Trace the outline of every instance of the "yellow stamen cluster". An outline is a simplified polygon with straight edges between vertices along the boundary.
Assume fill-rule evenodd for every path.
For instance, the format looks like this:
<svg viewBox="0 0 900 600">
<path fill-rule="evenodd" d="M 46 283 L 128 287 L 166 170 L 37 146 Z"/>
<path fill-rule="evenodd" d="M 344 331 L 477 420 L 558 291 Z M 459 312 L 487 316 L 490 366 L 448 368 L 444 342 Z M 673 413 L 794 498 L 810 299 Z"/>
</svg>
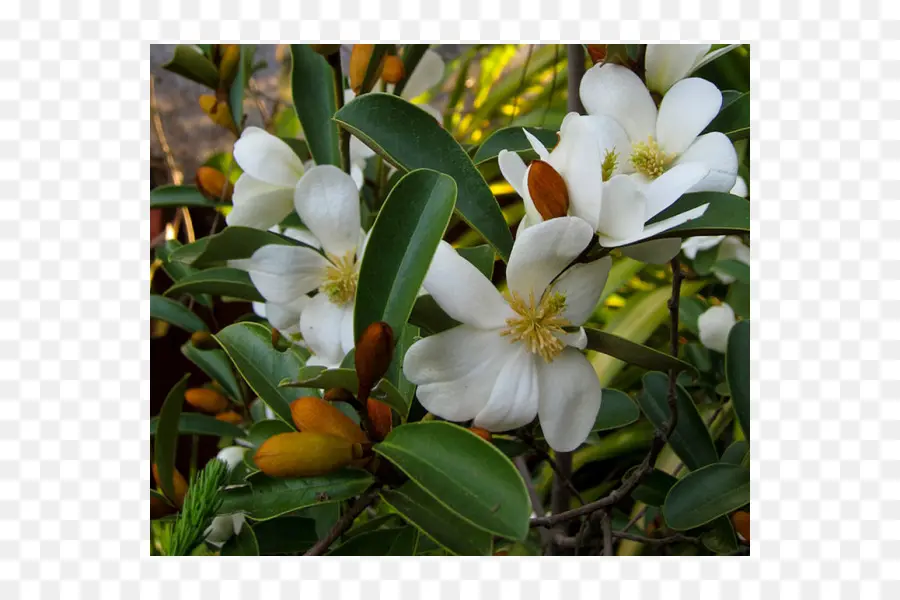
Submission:
<svg viewBox="0 0 900 600">
<path fill-rule="evenodd" d="M 656 140 L 651 136 L 649 136 L 647 142 L 638 142 L 633 144 L 631 157 L 631 161 L 636 171 L 651 179 L 654 179 L 662 175 L 669 163 L 675 158 L 675 154 L 668 154 L 661 150 Z"/>
<path fill-rule="evenodd" d="M 618 160 L 619 156 L 615 149 L 606 150 L 602 164 L 602 181 L 607 181 L 610 179 L 618 164 Z"/>
<path fill-rule="evenodd" d="M 319 289 L 328 296 L 331 301 L 337 304 L 346 304 L 354 299 L 357 287 L 358 277 L 358 271 L 355 256 L 355 252 L 351 251 L 341 257 L 327 256 L 331 264 L 327 268 L 323 284 Z"/>
<path fill-rule="evenodd" d="M 515 292 L 507 294 L 507 300 L 510 306 L 517 315 L 506 320 L 507 327 L 501 330 L 501 335 L 510 337 L 510 342 L 522 342 L 531 353 L 538 354 L 549 364 L 566 346 L 555 334 L 565 334 L 564 327 L 571 326 L 570 322 L 561 316 L 566 304 L 564 295 L 557 292 L 547 292 L 539 303 L 535 302 L 534 294 L 530 293 L 527 301 Z"/>
</svg>

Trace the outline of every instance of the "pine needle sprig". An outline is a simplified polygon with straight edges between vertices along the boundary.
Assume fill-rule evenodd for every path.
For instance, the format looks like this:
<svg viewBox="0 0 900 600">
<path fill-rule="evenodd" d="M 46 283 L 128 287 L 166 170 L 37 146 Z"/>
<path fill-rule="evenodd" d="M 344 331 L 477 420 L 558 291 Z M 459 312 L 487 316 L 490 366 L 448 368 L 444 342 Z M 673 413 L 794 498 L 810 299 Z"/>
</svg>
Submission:
<svg viewBox="0 0 900 600">
<path fill-rule="evenodd" d="M 181 511 L 173 529 L 167 555 L 172 556 L 187 556 L 203 541 L 204 533 L 211 523 L 223 501 L 220 491 L 226 482 L 228 470 L 226 464 L 220 460 L 215 459 L 208 462 L 202 471 L 195 475 L 191 482 Z"/>
</svg>

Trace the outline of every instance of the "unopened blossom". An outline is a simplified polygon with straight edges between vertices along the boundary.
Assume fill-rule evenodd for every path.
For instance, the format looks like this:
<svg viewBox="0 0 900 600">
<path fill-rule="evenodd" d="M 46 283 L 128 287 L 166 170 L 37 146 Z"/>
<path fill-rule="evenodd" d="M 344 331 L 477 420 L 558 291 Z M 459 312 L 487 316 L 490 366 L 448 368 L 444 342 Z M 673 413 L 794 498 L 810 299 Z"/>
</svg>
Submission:
<svg viewBox="0 0 900 600">
<path fill-rule="evenodd" d="M 439 245 L 423 285 L 443 310 L 462 325 L 415 342 L 405 354 L 403 369 L 407 379 L 418 385 L 417 396 L 424 407 L 435 415 L 453 421 L 474 421 L 473 425 L 490 431 L 506 431 L 528 424 L 537 416 L 549 445 L 557 451 L 573 451 L 587 438 L 600 406 L 601 385 L 590 363 L 581 352 L 587 342 L 582 326 L 596 306 L 612 264 L 609 256 L 590 263 L 571 264 L 591 242 L 593 230 L 583 219 L 564 216 L 540 223 L 518 233 L 507 268 L 508 293 L 504 296 L 473 266 L 444 241 Z"/>
<path fill-rule="evenodd" d="M 736 323 L 735 313 L 728 303 L 708 308 L 698 319 L 699 338 L 702 344 L 712 350 L 722 353 L 726 353 L 728 337 L 731 329 Z"/>
<path fill-rule="evenodd" d="M 686 77 L 694 70 L 711 48 L 711 44 L 648 44 L 646 48 L 645 61 L 645 73 L 646 85 L 650 91 L 663 95 L 677 82 Z"/>
<path fill-rule="evenodd" d="M 204 533 L 206 541 L 211 544 L 220 547 L 234 535 L 239 534 L 245 521 L 244 513 L 236 513 L 216 516 Z M 217 454 L 217 459 L 225 463 L 229 472 L 242 462 L 246 448 L 238 446 L 231 446 L 223 449 Z"/>
</svg>

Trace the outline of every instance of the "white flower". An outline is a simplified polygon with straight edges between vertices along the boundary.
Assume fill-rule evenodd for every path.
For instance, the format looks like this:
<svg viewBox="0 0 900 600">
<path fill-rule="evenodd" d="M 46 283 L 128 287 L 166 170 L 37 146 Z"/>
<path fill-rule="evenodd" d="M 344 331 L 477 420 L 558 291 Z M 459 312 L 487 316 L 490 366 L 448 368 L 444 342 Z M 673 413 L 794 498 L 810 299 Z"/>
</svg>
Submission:
<svg viewBox="0 0 900 600">
<path fill-rule="evenodd" d="M 730 193 L 736 195 L 740 197 L 747 198 L 749 194 L 748 186 L 746 182 L 743 177 L 737 176 L 736 180 L 734 185 L 730 191 Z"/>
<path fill-rule="evenodd" d="M 221 546 L 234 535 L 239 534 L 246 519 L 241 512 L 230 515 L 221 515 L 214 518 L 211 524 L 204 533 L 206 541 L 216 546 Z M 242 462 L 244 453 L 246 449 L 239 446 L 231 446 L 223 449 L 218 453 L 217 458 L 226 464 L 229 472 Z"/>
<path fill-rule="evenodd" d="M 353 346 L 353 311 L 359 264 L 364 246 L 364 235 L 361 229 L 358 191 L 351 177 L 334 166 L 324 165 L 311 168 L 295 187 L 294 202 L 297 213 L 321 246 L 324 256 L 315 250 L 303 246 L 269 245 L 261 247 L 248 259 L 229 261 L 232 266 L 247 270 L 256 288 L 266 300 L 266 315 L 273 327 L 291 333 L 299 330 L 309 348 L 316 356 L 310 359 L 309 364 L 337 365 Z M 317 294 L 311 298 L 306 295 L 316 290 Z"/>
<path fill-rule="evenodd" d="M 728 336 L 731 329 L 736 323 L 735 314 L 732 308 L 727 304 L 709 307 L 698 319 L 699 338 L 702 344 L 712 350 L 722 353 L 726 353 Z"/>
<path fill-rule="evenodd" d="M 424 53 L 413 71 L 409 76 L 401 93 L 401 97 L 415 104 L 430 114 L 440 123 L 442 119 L 441 113 L 431 106 L 416 99 L 423 94 L 438 84 L 444 79 L 445 63 L 438 53 L 428 48 Z M 387 84 L 386 91 L 393 92 L 394 84 Z"/>
<path fill-rule="evenodd" d="M 711 44 L 648 44 L 645 56 L 645 77 L 648 89 L 661 95 L 665 94 L 674 84 L 688 75 L 710 50 Z"/>
<path fill-rule="evenodd" d="M 234 145 L 234 158 L 243 171 L 234 187 L 232 209 L 226 218 L 227 225 L 237 225 L 265 229 L 277 224 L 289 214 L 293 207 L 294 188 L 304 173 L 303 162 L 285 142 L 257 127 L 247 127 Z"/>
<path fill-rule="evenodd" d="M 750 248 L 744 245 L 741 239 L 736 236 L 728 236 L 721 243 L 717 254 L 716 261 L 731 260 L 735 260 L 750 265 Z M 717 277 L 725 284 L 730 284 L 734 282 L 735 278 L 729 275 L 717 273 Z"/>
<path fill-rule="evenodd" d="M 589 317 L 599 299 L 611 265 L 610 257 L 567 268 L 589 243 L 594 232 L 584 220 L 566 216 L 537 224 L 518 234 L 507 267 L 508 294 L 505 299 L 481 273 L 444 242 L 440 243 L 427 275 L 424 286 L 443 310 L 462 325 L 415 342 L 405 356 L 403 370 L 409 380 L 418 385 L 418 398 L 427 410 L 450 421 L 474 420 L 474 425 L 493 431 L 505 431 L 528 424 L 538 415 L 547 442 L 557 451 L 570 451 L 581 445 L 590 431 L 600 406 L 601 386 L 592 366 L 580 350 L 586 347 L 586 337 L 580 325 Z"/>
<path fill-rule="evenodd" d="M 220 450 L 217 455 L 217 459 L 222 461 L 227 467 L 229 471 L 233 470 L 236 466 L 242 462 L 246 448 L 238 446 L 230 446 Z"/>
<path fill-rule="evenodd" d="M 725 235 L 717 236 L 695 236 L 684 240 L 681 247 L 686 257 L 691 260 L 695 259 L 698 252 L 707 250 L 715 247 L 725 239 Z"/>
</svg>

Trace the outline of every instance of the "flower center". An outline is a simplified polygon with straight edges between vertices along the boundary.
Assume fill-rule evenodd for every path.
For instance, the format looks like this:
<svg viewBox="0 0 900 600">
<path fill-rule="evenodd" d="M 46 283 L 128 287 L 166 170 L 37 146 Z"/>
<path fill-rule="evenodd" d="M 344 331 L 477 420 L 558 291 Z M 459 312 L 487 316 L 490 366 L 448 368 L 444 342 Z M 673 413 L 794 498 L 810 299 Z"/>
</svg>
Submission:
<svg viewBox="0 0 900 600">
<path fill-rule="evenodd" d="M 652 136 L 648 136 L 647 142 L 638 142 L 633 144 L 631 157 L 631 161 L 636 171 L 651 179 L 654 179 L 660 176 L 675 157 L 675 154 L 668 154 L 661 150 L 657 142 Z"/>
<path fill-rule="evenodd" d="M 510 342 L 522 342 L 531 353 L 538 354 L 549 364 L 566 346 L 555 334 L 565 334 L 564 328 L 572 324 L 561 315 L 566 305 L 565 296 L 558 292 L 546 293 L 537 305 L 533 293 L 529 294 L 528 300 L 523 299 L 518 293 L 507 293 L 507 301 L 517 316 L 506 319 L 507 327 L 501 330 L 501 335 L 510 337 Z"/>
<path fill-rule="evenodd" d="M 319 289 L 328 296 L 333 303 L 341 305 L 353 300 L 356 292 L 358 279 L 358 271 L 355 256 L 355 252 L 351 251 L 341 257 L 327 256 L 331 264 L 326 270 L 323 283 Z"/>
</svg>

